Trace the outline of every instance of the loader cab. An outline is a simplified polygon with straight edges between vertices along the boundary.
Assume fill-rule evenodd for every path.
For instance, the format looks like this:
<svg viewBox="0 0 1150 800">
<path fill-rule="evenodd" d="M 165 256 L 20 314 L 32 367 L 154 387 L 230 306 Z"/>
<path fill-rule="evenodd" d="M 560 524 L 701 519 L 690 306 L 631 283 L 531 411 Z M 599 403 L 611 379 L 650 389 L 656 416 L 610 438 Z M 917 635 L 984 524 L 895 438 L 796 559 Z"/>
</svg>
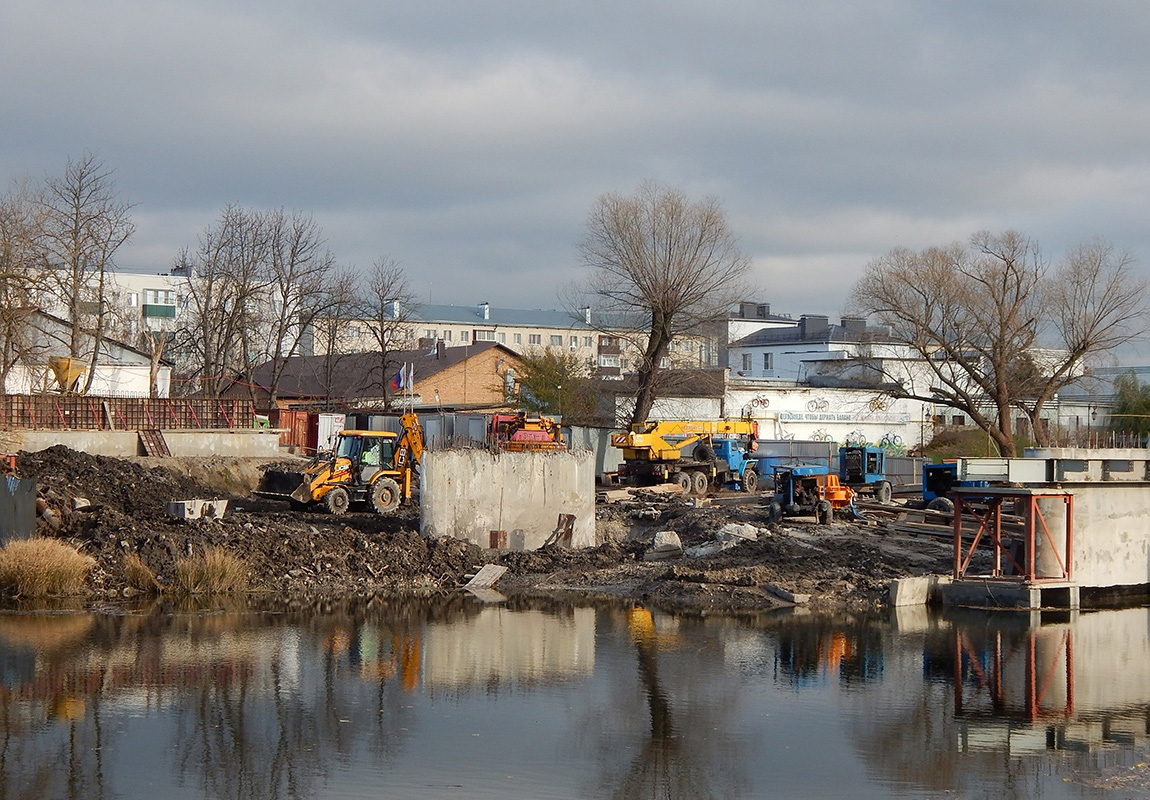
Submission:
<svg viewBox="0 0 1150 800">
<path fill-rule="evenodd" d="M 367 433 L 360 431 L 345 431 L 340 434 L 336 449 L 336 457 L 346 459 L 355 466 L 361 482 L 370 483 L 375 475 L 382 470 L 391 470 L 394 458 L 397 436 L 392 433 Z"/>
</svg>

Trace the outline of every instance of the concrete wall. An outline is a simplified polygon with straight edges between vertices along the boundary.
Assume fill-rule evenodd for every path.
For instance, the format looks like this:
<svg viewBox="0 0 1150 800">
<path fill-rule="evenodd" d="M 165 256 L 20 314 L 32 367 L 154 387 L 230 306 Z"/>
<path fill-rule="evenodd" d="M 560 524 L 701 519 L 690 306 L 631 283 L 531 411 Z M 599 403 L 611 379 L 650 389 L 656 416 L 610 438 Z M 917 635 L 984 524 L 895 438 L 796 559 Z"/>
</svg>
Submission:
<svg viewBox="0 0 1150 800">
<path fill-rule="evenodd" d="M 1150 517 L 1150 486 L 1115 483 L 1099 483 L 1090 485 L 1063 485 L 1073 496 L 1073 580 L 1081 586 L 1090 587 L 1124 586 L 1150 583 L 1150 527 L 1146 524 Z M 1061 550 L 1065 516 L 1064 503 L 1040 500 L 1039 505 L 1054 540 Z M 1039 525 L 1037 553 L 1040 565 L 1053 566 L 1044 556 L 1050 549 Z"/>
<path fill-rule="evenodd" d="M 490 530 L 507 531 L 507 544 L 512 549 L 537 549 L 552 534 L 560 513 L 574 514 L 576 518 L 572 547 L 595 546 L 594 505 L 595 462 L 592 453 L 494 453 L 484 450 L 426 451 L 422 465 L 420 494 L 421 531 L 425 537 L 446 535 L 468 540 L 485 547 L 490 545 Z"/>
<path fill-rule="evenodd" d="M 282 454 L 278 446 L 279 437 L 275 431 L 246 430 L 214 430 L 164 430 L 164 437 L 173 456 L 179 457 L 192 456 L 275 457 Z M 59 444 L 90 454 L 118 457 L 141 455 L 137 431 L 106 431 L 17 430 L 3 432 L 0 436 L 0 450 L 13 453 L 22 450 L 34 452 Z"/>
</svg>

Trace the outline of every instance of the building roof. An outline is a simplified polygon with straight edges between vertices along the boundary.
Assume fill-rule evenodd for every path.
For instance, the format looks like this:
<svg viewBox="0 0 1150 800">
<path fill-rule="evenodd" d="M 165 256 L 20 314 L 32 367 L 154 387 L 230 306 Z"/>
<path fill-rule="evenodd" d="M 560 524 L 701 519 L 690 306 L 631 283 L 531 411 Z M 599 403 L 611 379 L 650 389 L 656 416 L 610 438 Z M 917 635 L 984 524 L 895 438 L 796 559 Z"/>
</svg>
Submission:
<svg viewBox="0 0 1150 800">
<path fill-rule="evenodd" d="M 587 324 L 585 311 L 504 308 L 482 303 L 474 305 L 456 305 L 422 304 L 411 307 L 409 313 L 414 322 L 471 325 L 477 328 L 520 327 L 550 328 L 560 330 L 577 330 L 590 332 L 617 329 L 626 330 L 641 326 L 646 318 L 641 315 L 627 316 L 591 311 L 591 323 Z M 487 306 L 485 318 L 483 305 Z"/>
<path fill-rule="evenodd" d="M 765 328 L 754 332 L 732 344 L 731 347 L 747 347 L 806 342 L 831 343 L 859 343 L 892 342 L 893 340 L 886 328 L 868 326 L 865 320 L 857 318 L 843 318 L 841 324 L 831 324 L 826 316 L 803 315 L 797 324 L 786 327 Z"/>
<path fill-rule="evenodd" d="M 504 308 L 488 305 L 486 319 L 481 304 L 467 306 L 451 305 L 421 304 L 411 310 L 412 316 L 419 321 L 471 325 L 478 327 L 514 326 L 519 327 L 547 327 L 567 330 L 571 329 L 592 330 L 581 313 L 562 310 L 520 309 Z"/>
<path fill-rule="evenodd" d="M 417 383 L 489 350 L 495 349 L 503 356 L 518 360 L 518 354 L 506 347 L 494 342 L 482 342 L 476 344 L 432 350 L 397 351 L 388 354 L 388 370 L 382 371 L 380 352 L 374 351 L 326 356 L 303 356 L 288 358 L 277 389 L 278 396 L 285 398 L 323 397 L 329 395 L 344 397 L 379 397 L 398 372 L 398 364 L 410 364 L 414 379 Z M 273 372 L 273 363 L 269 361 L 254 367 L 247 381 L 268 392 Z"/>
</svg>

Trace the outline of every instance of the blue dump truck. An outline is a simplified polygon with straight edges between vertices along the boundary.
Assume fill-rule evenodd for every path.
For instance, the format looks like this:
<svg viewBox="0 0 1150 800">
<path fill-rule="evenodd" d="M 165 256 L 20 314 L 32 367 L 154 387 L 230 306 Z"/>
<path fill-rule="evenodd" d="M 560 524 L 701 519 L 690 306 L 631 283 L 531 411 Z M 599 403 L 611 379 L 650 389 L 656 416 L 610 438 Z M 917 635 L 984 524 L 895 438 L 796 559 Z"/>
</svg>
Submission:
<svg viewBox="0 0 1150 800">
<path fill-rule="evenodd" d="M 925 508 L 937 511 L 950 512 L 954 511 L 954 505 L 950 495 L 951 489 L 958 487 L 986 487 L 991 484 L 986 480 L 972 481 L 959 481 L 958 476 L 958 464 L 954 462 L 944 462 L 937 464 L 928 464 L 923 467 L 923 485 L 922 502 Z"/>
</svg>

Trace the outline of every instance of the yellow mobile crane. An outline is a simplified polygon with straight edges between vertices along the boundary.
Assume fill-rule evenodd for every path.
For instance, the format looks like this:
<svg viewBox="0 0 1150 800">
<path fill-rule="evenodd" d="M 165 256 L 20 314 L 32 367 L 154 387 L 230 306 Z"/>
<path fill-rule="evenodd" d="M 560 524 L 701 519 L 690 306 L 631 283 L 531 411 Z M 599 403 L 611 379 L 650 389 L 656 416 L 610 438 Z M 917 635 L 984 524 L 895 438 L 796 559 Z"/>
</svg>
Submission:
<svg viewBox="0 0 1150 800">
<path fill-rule="evenodd" d="M 757 422 L 748 419 L 726 420 L 684 420 L 650 421 L 633 425 L 628 432 L 612 435 L 612 444 L 623 450 L 623 462 L 619 471 L 620 476 L 638 483 L 675 482 L 687 492 L 703 495 L 712 483 L 740 482 L 747 491 L 753 491 L 757 477 L 753 464 L 743 457 L 753 450 L 758 434 Z"/>
<path fill-rule="evenodd" d="M 418 469 L 424 450 L 423 433 L 418 418 L 413 412 L 401 416 L 402 433 L 360 430 L 344 430 L 339 433 L 334 450 L 330 455 L 315 460 L 301 472 L 268 470 L 264 474 L 255 495 L 289 501 L 293 507 L 303 509 L 321 503 L 331 514 L 343 514 L 354 504 L 366 505 L 382 515 L 395 511 L 404 499 L 411 499 L 413 478 Z"/>
</svg>

